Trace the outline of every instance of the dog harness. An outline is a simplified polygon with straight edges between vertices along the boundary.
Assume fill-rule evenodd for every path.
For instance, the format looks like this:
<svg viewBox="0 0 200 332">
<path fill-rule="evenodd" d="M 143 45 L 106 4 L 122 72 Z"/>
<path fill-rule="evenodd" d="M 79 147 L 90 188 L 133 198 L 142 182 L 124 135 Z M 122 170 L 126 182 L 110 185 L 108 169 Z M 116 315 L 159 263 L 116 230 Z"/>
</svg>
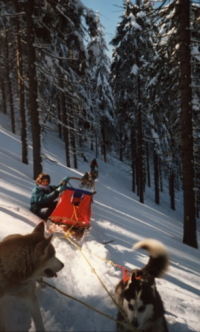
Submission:
<svg viewBox="0 0 200 332">
<path fill-rule="evenodd" d="M 128 276 L 127 272 L 131 272 L 129 270 L 124 267 L 117 264 L 116 265 L 117 267 L 122 269 L 123 273 L 123 283 L 125 283 L 130 280 L 130 276 Z"/>
<path fill-rule="evenodd" d="M 130 273 L 131 271 L 122 266 L 121 266 L 117 264 L 116 265 L 117 267 L 122 269 L 123 271 L 123 284 L 130 280 L 131 277 L 127 274 L 127 272 Z M 135 278 L 136 280 L 140 280 L 142 276 L 140 275 L 137 276 L 136 274 Z"/>
</svg>

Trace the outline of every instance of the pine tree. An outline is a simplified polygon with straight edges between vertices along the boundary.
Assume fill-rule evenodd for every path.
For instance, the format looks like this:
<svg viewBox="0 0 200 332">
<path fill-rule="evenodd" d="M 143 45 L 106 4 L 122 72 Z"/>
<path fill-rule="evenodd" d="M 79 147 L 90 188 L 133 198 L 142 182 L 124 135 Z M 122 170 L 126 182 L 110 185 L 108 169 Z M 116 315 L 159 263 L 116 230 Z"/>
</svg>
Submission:
<svg viewBox="0 0 200 332">
<path fill-rule="evenodd" d="M 117 109 L 117 114 L 120 124 L 119 132 L 121 136 L 122 147 L 125 151 L 125 145 L 131 147 L 127 143 L 127 139 L 133 138 L 132 131 L 136 132 L 136 138 L 132 143 L 132 152 L 134 143 L 136 146 L 136 152 L 134 160 L 136 163 L 136 172 L 131 172 L 137 176 L 136 182 L 138 187 L 138 194 L 140 197 L 140 202 L 144 203 L 144 196 L 145 178 L 144 174 L 145 170 L 144 158 L 145 154 L 144 145 L 144 129 L 146 126 L 144 123 L 144 109 L 146 101 L 145 88 L 147 75 L 146 74 L 148 66 L 151 61 L 154 52 L 153 45 L 154 24 L 151 23 L 150 14 L 152 8 L 149 2 L 142 2 L 138 1 L 134 6 L 130 0 L 124 0 L 124 14 L 120 23 L 117 28 L 117 32 L 115 38 L 111 41 L 114 47 L 113 60 L 111 67 L 112 81 L 113 90 Z"/>
<path fill-rule="evenodd" d="M 180 8 L 179 6 L 180 14 L 180 72 L 181 108 L 181 122 L 182 144 L 183 173 L 183 186 L 184 208 L 184 231 L 183 242 L 195 248 L 198 248 L 196 234 L 196 221 L 195 206 L 194 183 L 194 159 L 193 150 L 194 144 L 193 140 L 192 111 L 192 101 L 191 78 L 191 67 L 190 63 L 191 59 L 190 50 L 190 2 L 180 0 Z"/>
<path fill-rule="evenodd" d="M 91 94 L 95 95 L 95 99 L 93 102 L 94 135 L 98 137 L 98 141 L 101 142 L 101 152 L 103 156 L 103 159 L 106 163 L 106 149 L 111 145 L 112 139 L 112 135 L 114 124 L 114 104 L 112 92 L 111 88 L 109 83 L 110 75 L 109 71 L 110 63 L 109 59 L 106 53 L 107 49 L 106 43 L 104 37 L 98 14 L 96 16 L 96 34 L 91 40 L 88 45 L 88 49 L 90 68 L 90 80 L 92 89 Z M 98 128 L 100 123 L 100 129 Z"/>
<path fill-rule="evenodd" d="M 158 32 L 156 36 L 156 53 L 148 72 L 149 76 L 147 83 L 148 99 L 152 101 L 149 110 L 149 114 L 151 119 L 154 142 L 154 147 L 157 151 L 157 153 L 162 164 L 168 171 L 169 184 L 171 200 L 171 207 L 175 209 L 175 191 L 174 193 L 175 184 L 172 185 L 171 181 L 178 177 L 181 178 L 181 156 L 180 149 L 181 139 L 180 108 L 180 103 L 179 74 L 179 47 L 177 47 L 179 41 L 176 29 L 179 23 L 178 22 L 177 10 L 173 3 L 159 11 L 156 11 L 158 26 Z"/>
<path fill-rule="evenodd" d="M 37 83 L 36 62 L 36 55 L 34 45 L 35 40 L 34 37 L 34 23 L 33 19 L 34 13 L 35 0 L 28 0 L 26 4 L 26 13 L 27 35 L 27 50 L 28 62 L 29 84 L 29 105 L 31 121 L 32 140 L 33 148 L 33 177 L 35 180 L 42 171 L 41 145 L 41 128 L 39 120 L 38 103 L 38 87 Z"/>
<path fill-rule="evenodd" d="M 17 14 L 15 20 L 17 37 L 16 38 L 16 45 L 17 63 L 18 85 L 19 100 L 20 118 L 21 135 L 22 151 L 22 163 L 28 164 L 28 150 L 27 131 L 26 117 L 25 102 L 25 95 L 23 67 L 22 58 L 22 48 L 21 35 L 20 33 L 21 29 L 20 20 L 19 18 L 23 8 L 18 1 L 19 0 L 14 0 L 14 4 L 16 13 Z"/>
<path fill-rule="evenodd" d="M 191 46 L 190 44 L 191 51 L 191 60 L 192 82 L 192 106 L 194 119 L 193 122 L 194 146 L 193 152 L 194 152 L 195 179 L 195 190 L 196 198 L 195 196 L 196 206 L 196 211 L 197 217 L 199 217 L 200 195 L 200 152 L 199 140 L 200 130 L 200 119 L 199 115 L 200 103 L 200 48 L 199 44 L 200 36 L 200 9 L 198 4 L 191 4 Z"/>
</svg>

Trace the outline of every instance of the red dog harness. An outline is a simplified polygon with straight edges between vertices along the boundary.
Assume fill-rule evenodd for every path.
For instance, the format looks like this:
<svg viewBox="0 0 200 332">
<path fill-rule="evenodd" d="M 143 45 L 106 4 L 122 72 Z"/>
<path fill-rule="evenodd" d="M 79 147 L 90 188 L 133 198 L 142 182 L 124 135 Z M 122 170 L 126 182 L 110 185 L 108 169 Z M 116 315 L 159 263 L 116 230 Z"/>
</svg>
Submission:
<svg viewBox="0 0 200 332">
<path fill-rule="evenodd" d="M 123 283 L 124 283 L 129 280 L 130 280 L 130 276 L 127 275 L 127 272 L 131 272 L 129 270 L 124 267 L 117 264 L 116 265 L 117 267 L 122 269 L 123 271 Z"/>
<path fill-rule="evenodd" d="M 128 276 L 127 272 L 129 272 L 130 274 L 131 271 L 122 266 L 121 266 L 117 264 L 116 265 L 117 267 L 122 269 L 123 271 L 123 283 L 125 283 L 125 282 L 130 280 L 130 276 Z M 137 280 L 140 280 L 141 279 L 141 275 L 139 276 L 135 276 L 136 281 Z"/>
</svg>

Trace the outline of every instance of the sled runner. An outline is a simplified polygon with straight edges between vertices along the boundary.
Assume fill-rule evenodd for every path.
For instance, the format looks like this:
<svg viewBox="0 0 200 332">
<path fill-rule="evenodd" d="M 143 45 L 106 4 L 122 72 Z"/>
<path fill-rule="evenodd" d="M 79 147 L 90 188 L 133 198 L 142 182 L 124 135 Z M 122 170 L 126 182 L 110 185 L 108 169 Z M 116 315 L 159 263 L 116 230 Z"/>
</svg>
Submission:
<svg viewBox="0 0 200 332">
<path fill-rule="evenodd" d="M 57 205 L 55 209 L 49 218 L 47 225 L 47 227 L 50 233 L 54 233 L 56 232 L 65 234 L 65 236 L 71 235 L 78 240 L 82 238 L 84 231 L 90 227 L 91 210 L 91 206 L 93 195 L 95 194 L 94 185 L 95 184 L 91 183 L 92 191 L 83 190 L 79 188 L 78 189 L 69 185 L 69 182 L 65 191 L 61 193 Z M 71 177 L 70 180 L 84 181 L 80 178 Z M 84 180 L 87 182 L 89 180 Z"/>
</svg>

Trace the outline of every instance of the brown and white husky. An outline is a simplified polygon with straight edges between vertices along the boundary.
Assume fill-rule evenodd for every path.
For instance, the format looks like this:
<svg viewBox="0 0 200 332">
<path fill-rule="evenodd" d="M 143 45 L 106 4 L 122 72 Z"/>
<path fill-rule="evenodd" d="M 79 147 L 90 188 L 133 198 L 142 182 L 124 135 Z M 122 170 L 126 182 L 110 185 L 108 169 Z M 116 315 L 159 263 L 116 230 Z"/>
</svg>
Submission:
<svg viewBox="0 0 200 332">
<path fill-rule="evenodd" d="M 56 274 L 65 266 L 55 255 L 55 249 L 51 243 L 52 235 L 47 238 L 44 235 L 44 223 L 42 222 L 37 225 L 31 234 L 25 235 L 14 234 L 6 237 L 0 244 L 0 308 L 2 307 L 1 303 L 2 297 L 6 294 L 19 297 L 23 299 L 27 305 L 35 325 L 36 331 L 45 331 L 38 300 L 36 292 L 36 281 L 44 277 L 51 278 L 58 275 Z M 3 314 L 0 310 L 0 331 L 6 331 L 6 327 L 3 318 Z"/>
</svg>

